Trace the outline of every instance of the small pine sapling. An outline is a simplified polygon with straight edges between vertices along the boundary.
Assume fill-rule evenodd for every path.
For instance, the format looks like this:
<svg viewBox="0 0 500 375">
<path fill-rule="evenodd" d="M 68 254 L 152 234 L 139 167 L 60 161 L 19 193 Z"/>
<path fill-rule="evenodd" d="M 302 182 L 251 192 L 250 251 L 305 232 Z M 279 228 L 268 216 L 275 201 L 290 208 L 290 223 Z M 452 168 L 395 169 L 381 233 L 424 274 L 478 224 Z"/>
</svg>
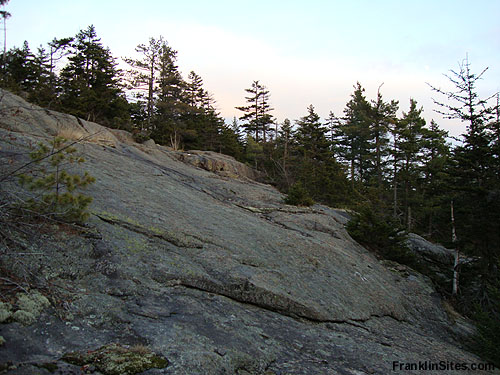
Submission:
<svg viewBox="0 0 500 375">
<path fill-rule="evenodd" d="M 313 199 L 310 196 L 307 190 L 303 186 L 300 182 L 298 182 L 290 187 L 287 195 L 284 200 L 285 203 L 291 205 L 302 206 L 309 207 L 315 203 Z"/>
<path fill-rule="evenodd" d="M 88 217 L 87 207 L 92 201 L 92 197 L 75 192 L 95 182 L 95 178 L 91 176 L 86 172 L 82 175 L 68 173 L 69 166 L 83 163 L 85 159 L 76 154 L 76 149 L 62 137 L 56 137 L 48 144 L 40 143 L 37 149 L 30 153 L 30 157 L 33 163 L 39 165 L 40 168 L 19 176 L 19 183 L 29 190 L 38 193 L 27 200 L 22 207 L 36 214 L 48 218 L 66 222 L 84 222 Z"/>
</svg>

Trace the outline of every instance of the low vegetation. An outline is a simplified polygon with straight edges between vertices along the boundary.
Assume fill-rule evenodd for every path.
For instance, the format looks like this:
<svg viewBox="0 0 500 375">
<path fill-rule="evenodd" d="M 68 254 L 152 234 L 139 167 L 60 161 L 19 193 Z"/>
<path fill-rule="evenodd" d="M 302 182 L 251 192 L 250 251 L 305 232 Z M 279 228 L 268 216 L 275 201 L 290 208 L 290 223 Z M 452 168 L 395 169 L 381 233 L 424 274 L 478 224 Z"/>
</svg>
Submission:
<svg viewBox="0 0 500 375">
<path fill-rule="evenodd" d="M 95 178 L 86 173 L 80 174 L 71 174 L 71 167 L 75 164 L 80 164 L 84 162 L 84 158 L 77 155 L 76 150 L 63 137 L 56 137 L 48 144 L 40 143 L 37 148 L 29 155 L 33 163 L 29 172 L 19 175 L 19 183 L 30 191 L 34 193 L 19 206 L 23 209 L 32 212 L 34 216 L 65 222 L 84 222 L 88 216 L 87 209 L 93 198 L 77 192 L 95 182 Z"/>
</svg>

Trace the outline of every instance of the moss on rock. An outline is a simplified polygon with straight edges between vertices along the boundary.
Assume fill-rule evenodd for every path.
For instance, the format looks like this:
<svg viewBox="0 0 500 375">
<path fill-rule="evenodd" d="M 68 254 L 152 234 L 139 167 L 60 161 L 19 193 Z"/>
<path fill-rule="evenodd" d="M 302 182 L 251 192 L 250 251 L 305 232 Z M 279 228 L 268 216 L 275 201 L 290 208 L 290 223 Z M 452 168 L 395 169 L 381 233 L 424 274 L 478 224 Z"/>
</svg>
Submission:
<svg viewBox="0 0 500 375">
<path fill-rule="evenodd" d="M 40 292 L 35 291 L 35 292 L 29 294 L 23 293 L 17 295 L 17 305 L 19 310 L 23 310 L 31 313 L 36 316 L 37 316 L 46 308 L 50 306 L 50 303 L 46 297 L 39 293 Z"/>
<path fill-rule="evenodd" d="M 0 323 L 3 323 L 7 321 L 12 315 L 11 309 L 12 307 L 10 304 L 6 303 L 0 302 Z"/>
<path fill-rule="evenodd" d="M 57 363 L 51 362 L 44 362 L 46 363 L 36 364 L 35 365 L 36 367 L 45 369 L 51 373 L 55 373 L 57 371 L 58 367 Z"/>
<path fill-rule="evenodd" d="M 10 320 L 16 321 L 24 325 L 29 325 L 34 323 L 44 309 L 51 305 L 47 298 L 35 290 L 34 292 L 28 294 L 26 293 L 19 293 L 16 295 L 17 299 L 15 304 L 17 307 L 16 311 L 12 313 L 13 306 L 7 303 L 0 303 L 0 323 Z"/>
<path fill-rule="evenodd" d="M 92 365 L 101 372 L 106 375 L 132 375 L 140 373 L 153 368 L 165 368 L 169 363 L 167 359 L 154 353 L 148 349 L 134 350 L 134 348 L 130 348 L 124 347 L 118 344 L 109 344 L 93 351 L 83 352 L 75 352 L 67 353 L 61 358 L 66 362 L 80 366 L 88 366 Z"/>
<path fill-rule="evenodd" d="M 18 310 L 12 314 L 12 319 L 24 325 L 30 325 L 34 323 L 37 319 L 37 315 L 36 317 L 33 313 L 23 310 Z"/>
</svg>

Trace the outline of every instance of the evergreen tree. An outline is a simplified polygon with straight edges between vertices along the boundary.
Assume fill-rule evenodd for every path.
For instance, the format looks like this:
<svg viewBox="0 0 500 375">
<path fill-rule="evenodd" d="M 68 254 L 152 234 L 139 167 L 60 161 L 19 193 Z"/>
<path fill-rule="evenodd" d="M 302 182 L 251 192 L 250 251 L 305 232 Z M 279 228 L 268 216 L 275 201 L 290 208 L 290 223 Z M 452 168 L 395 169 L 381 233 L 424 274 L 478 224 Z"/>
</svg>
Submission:
<svg viewBox="0 0 500 375">
<path fill-rule="evenodd" d="M 145 114 L 137 118 L 139 121 L 138 125 L 141 130 L 152 131 L 152 126 L 151 122 L 154 115 L 155 102 L 158 94 L 158 85 L 161 66 L 160 61 L 161 55 L 168 52 L 173 53 L 166 42 L 161 35 L 158 39 L 152 38 L 149 39 L 149 44 L 141 44 L 136 47 L 135 51 L 141 55 L 140 59 L 125 58 L 125 61 L 133 68 L 129 72 L 130 85 L 131 89 L 135 91 L 134 95 L 138 100 L 136 106 L 138 111 Z M 145 96 L 145 103 L 143 100 Z"/>
<path fill-rule="evenodd" d="M 238 122 L 238 120 L 235 115 L 231 124 L 231 128 L 232 130 L 238 138 L 239 141 L 241 136 L 242 136 L 240 126 Z"/>
<path fill-rule="evenodd" d="M 496 169 L 498 172 L 497 179 L 500 179 L 500 95 L 498 92 L 496 95 L 496 106 L 495 108 L 494 119 L 487 125 L 488 129 L 491 133 L 492 139 L 492 154 L 494 159 L 496 163 Z"/>
<path fill-rule="evenodd" d="M 311 104 L 308 108 L 308 114 L 296 121 L 297 127 L 296 131 L 294 132 L 295 148 L 297 155 L 295 159 L 294 172 L 295 177 L 309 193 L 313 199 L 333 205 L 335 205 L 345 202 L 346 194 L 345 176 L 341 167 L 334 159 L 330 147 L 330 143 L 327 138 L 328 129 L 321 124 L 319 115 L 315 111 L 314 107 Z"/>
<path fill-rule="evenodd" d="M 351 184 L 354 188 L 356 180 L 362 182 L 366 180 L 368 172 L 370 168 L 370 136 L 370 115 L 371 107 L 364 94 L 364 90 L 358 81 L 354 92 L 351 96 L 351 100 L 347 103 L 344 112 L 345 117 L 344 122 L 340 130 L 339 143 L 342 148 L 343 159 L 348 160 L 350 173 Z"/>
<path fill-rule="evenodd" d="M 193 108 L 203 108 L 207 103 L 207 94 L 203 87 L 203 81 L 201 77 L 192 70 L 188 76 L 188 81 L 186 85 L 186 93 L 187 103 Z"/>
<path fill-rule="evenodd" d="M 28 99 L 32 102 L 41 106 L 48 107 L 57 99 L 57 94 L 50 68 L 50 60 L 49 55 L 43 46 L 40 46 L 34 56 L 32 64 L 32 68 L 34 75 L 32 86 L 32 91 Z"/>
<path fill-rule="evenodd" d="M 432 120 L 430 126 L 423 129 L 422 141 L 421 160 L 422 164 L 421 171 L 421 180 L 420 184 L 422 192 L 422 220 L 420 224 L 420 232 L 425 234 L 429 237 L 442 243 L 449 239 L 449 227 L 448 223 L 449 215 L 449 204 L 446 170 L 448 163 L 450 152 L 450 147 L 447 141 L 448 133 L 440 129 L 436 122 Z"/>
<path fill-rule="evenodd" d="M 114 59 L 108 49 L 103 47 L 96 33 L 95 28 L 91 25 L 85 30 L 79 31 L 71 45 L 72 52 L 68 59 L 70 63 L 61 71 L 62 85 L 62 104 L 66 111 L 90 121 L 95 121 L 111 127 L 121 127 L 128 117 L 128 103 L 124 97 L 120 83 L 120 72 Z"/>
<path fill-rule="evenodd" d="M 232 127 L 222 124 L 218 134 L 219 144 L 219 152 L 228 155 L 235 157 L 237 160 L 241 160 L 243 156 L 242 153 L 243 152 L 241 143 L 240 142 L 238 134 L 234 131 Z"/>
<path fill-rule="evenodd" d="M 259 81 L 253 81 L 251 88 L 244 90 L 251 95 L 244 97 L 249 104 L 248 106 L 236 107 L 236 109 L 243 111 L 245 114 L 239 119 L 246 122 L 243 126 L 247 134 L 248 135 L 255 134 L 255 139 L 257 142 L 262 141 L 266 142 L 266 135 L 269 130 L 270 124 L 273 124 L 273 116 L 269 113 L 274 109 L 270 107 L 269 101 L 270 95 L 266 87 L 260 84 Z"/>
<path fill-rule="evenodd" d="M 331 153 L 327 136 L 327 129 L 321 124 L 319 115 L 315 111 L 314 106 L 312 104 L 307 108 L 308 114 L 296 121 L 297 128 L 295 132 L 295 139 L 297 143 L 297 149 L 304 158 L 322 161 L 329 157 Z"/>
<path fill-rule="evenodd" d="M 70 54 L 70 48 L 74 38 L 63 38 L 59 39 L 55 38 L 50 42 L 48 44 L 48 51 L 43 50 L 43 53 L 39 53 L 40 57 L 40 61 L 42 61 L 47 70 L 47 80 L 46 85 L 43 86 L 43 89 L 38 98 L 38 104 L 45 107 L 50 108 L 61 109 L 60 98 L 61 92 L 60 82 L 58 74 L 58 65 L 61 60 Z"/>
<path fill-rule="evenodd" d="M 255 169 L 259 169 L 259 161 L 262 161 L 263 155 L 263 146 L 259 143 L 254 140 L 252 136 L 247 135 L 245 146 L 245 158 Z"/>
<path fill-rule="evenodd" d="M 278 153 L 278 158 L 281 159 L 281 163 L 278 163 L 278 168 L 281 170 L 279 174 L 282 178 L 284 180 L 284 184 L 278 184 L 283 185 L 288 189 L 290 186 L 290 174 L 289 172 L 290 156 L 292 152 L 292 148 L 294 147 L 293 140 L 293 131 L 291 123 L 289 119 L 285 119 L 282 124 L 280 129 L 278 135 L 276 142 Z"/>
<path fill-rule="evenodd" d="M 35 79 L 34 62 L 35 56 L 31 51 L 28 43 L 26 40 L 21 48 L 14 47 L 5 54 L 1 78 L 1 86 L 17 94 L 29 94 L 32 90 L 33 84 Z"/>
<path fill-rule="evenodd" d="M 86 172 L 82 175 L 68 173 L 68 165 L 85 162 L 83 158 L 76 155 L 76 149 L 69 146 L 64 138 L 56 137 L 48 144 L 40 143 L 37 149 L 30 154 L 33 163 L 41 167 L 26 174 L 21 174 L 19 178 L 20 184 L 37 193 L 24 203 L 24 207 L 42 218 L 50 218 L 58 221 L 81 222 L 88 218 L 87 208 L 93 198 L 80 193 L 76 195 L 75 191 L 80 190 L 95 182 L 95 178 L 91 176 Z"/>
<path fill-rule="evenodd" d="M 189 132 L 186 133 L 186 126 L 183 117 L 188 108 L 187 100 L 185 96 L 185 90 L 186 84 L 181 75 L 176 64 L 177 56 L 177 52 L 166 45 L 162 48 L 159 60 L 158 99 L 157 98 L 153 130 L 151 135 L 154 140 L 161 144 L 167 144 L 176 149 L 182 148 L 183 137 L 188 136 Z"/>
<path fill-rule="evenodd" d="M 418 204 L 416 195 L 417 191 L 417 182 L 420 176 L 423 144 L 424 128 L 426 123 L 422 116 L 422 108 L 418 109 L 416 100 L 410 99 L 410 108 L 408 112 L 403 114 L 402 119 L 395 124 L 393 135 L 397 140 L 396 147 L 393 151 L 394 166 L 393 187 L 397 189 L 398 182 L 402 185 L 402 199 L 403 223 L 409 232 L 412 227 L 412 211 L 415 215 L 415 206 Z M 393 201 L 394 207 L 398 207 L 398 201 Z"/>
<path fill-rule="evenodd" d="M 377 100 L 372 102 L 371 109 L 369 113 L 370 129 L 370 136 L 371 149 L 369 152 L 371 155 L 373 169 L 372 174 L 374 175 L 377 187 L 381 188 L 384 177 L 386 171 L 387 157 L 389 153 L 389 140 L 388 135 L 390 127 L 396 122 L 396 113 L 398 109 L 398 101 L 384 102 L 379 86 L 377 94 Z"/>
<path fill-rule="evenodd" d="M 329 132 L 329 139 L 331 146 L 331 148 L 335 156 L 341 159 L 344 153 L 344 146 L 342 143 L 342 122 L 340 118 L 336 116 L 333 111 L 330 111 L 328 118 L 326 120 L 325 124 L 328 128 Z"/>
<path fill-rule="evenodd" d="M 437 92 L 446 96 L 449 101 L 444 103 L 434 101 L 443 108 L 441 112 L 448 118 L 459 119 L 465 123 L 467 127 L 466 132 L 463 136 L 463 144 L 455 148 L 452 155 L 452 162 L 449 172 L 452 179 L 451 188 L 453 193 L 456 221 L 456 230 L 461 250 L 481 256 L 482 264 L 482 273 L 481 282 L 483 286 L 483 293 L 487 293 L 487 287 L 491 280 L 495 281 L 498 276 L 498 261 L 500 257 L 500 252 L 498 246 L 500 242 L 500 186 L 493 151 L 493 137 L 487 125 L 493 119 L 497 108 L 489 102 L 495 95 L 485 98 L 479 98 L 476 86 L 486 71 L 486 68 L 479 74 L 474 74 L 471 70 L 467 57 L 459 66 L 459 71 L 452 71 L 448 78 L 454 87 L 453 91 L 448 92 L 441 89 L 432 88 Z M 479 303 L 484 303 L 487 298 L 479 297 Z"/>
</svg>

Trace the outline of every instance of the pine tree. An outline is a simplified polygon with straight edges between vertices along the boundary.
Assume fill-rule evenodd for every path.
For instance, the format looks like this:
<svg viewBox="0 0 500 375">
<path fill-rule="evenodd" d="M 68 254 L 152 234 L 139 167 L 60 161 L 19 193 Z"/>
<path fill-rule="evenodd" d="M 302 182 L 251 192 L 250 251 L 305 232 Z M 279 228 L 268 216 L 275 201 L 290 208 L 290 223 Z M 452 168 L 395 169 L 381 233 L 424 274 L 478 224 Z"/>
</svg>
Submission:
<svg viewBox="0 0 500 375">
<path fill-rule="evenodd" d="M 370 130 L 371 156 L 373 168 L 372 174 L 374 174 L 377 188 L 381 188 L 386 171 L 387 157 L 389 153 L 389 140 L 388 135 L 390 127 L 396 122 L 396 113 L 398 109 L 398 102 L 394 100 L 390 102 L 384 102 L 382 95 L 380 91 L 380 86 L 377 93 L 377 100 L 372 102 L 370 111 L 369 112 Z"/>
<path fill-rule="evenodd" d="M 135 50 L 141 56 L 139 59 L 125 58 L 125 60 L 133 69 L 128 71 L 130 83 L 130 88 L 135 91 L 135 96 L 137 100 L 139 112 L 144 102 L 142 101 L 145 96 L 145 115 L 139 118 L 145 117 L 143 121 L 138 124 L 141 130 L 152 131 L 152 120 L 154 113 L 155 104 L 158 92 L 158 85 L 161 66 L 160 63 L 160 58 L 163 53 L 172 52 L 167 43 L 161 35 L 158 39 L 152 38 L 149 39 L 149 44 L 141 44 L 137 46 Z"/>
<path fill-rule="evenodd" d="M 498 262 L 500 258 L 498 247 L 500 240 L 500 186 L 493 153 L 493 137 L 487 125 L 494 117 L 497 108 L 489 102 L 495 95 L 485 98 L 479 97 L 476 86 L 487 69 L 482 70 L 480 74 L 476 74 L 471 71 L 470 64 L 467 57 L 459 66 L 459 71 L 452 71 L 448 77 L 455 90 L 449 92 L 438 88 L 432 88 L 437 92 L 446 96 L 449 101 L 444 103 L 435 101 L 443 110 L 439 111 L 447 118 L 460 120 L 466 124 L 466 132 L 463 136 L 463 144 L 455 148 L 452 155 L 452 164 L 449 172 L 452 178 L 451 187 L 453 192 L 458 240 L 461 250 L 482 256 L 482 282 L 484 286 L 491 280 L 498 278 Z"/>
<path fill-rule="evenodd" d="M 1 86 L 17 94 L 29 94 L 32 90 L 35 77 L 34 66 L 35 55 L 31 51 L 28 43 L 26 40 L 21 48 L 15 47 L 7 52 L 4 57 L 4 65 L 2 70 L 1 81 Z"/>
<path fill-rule="evenodd" d="M 448 187 L 447 186 L 446 170 L 448 163 L 450 152 L 450 147 L 447 141 L 448 133 L 440 129 L 436 122 L 432 120 L 430 126 L 423 129 L 421 157 L 421 179 L 420 184 L 422 192 L 422 215 L 423 217 L 420 228 L 420 232 L 425 233 L 429 237 L 440 242 L 446 241 L 449 237 L 448 228 L 448 214 L 449 198 L 447 194 Z"/>
<path fill-rule="evenodd" d="M 176 64 L 177 56 L 178 52 L 165 45 L 162 49 L 159 59 L 158 98 L 156 103 L 156 107 L 153 128 L 151 136 L 155 141 L 161 144 L 167 144 L 175 149 L 179 149 L 182 145 L 184 136 L 188 135 L 185 131 L 187 126 L 183 121 L 183 116 L 188 108 L 185 92 L 186 84 L 181 75 Z"/>
<path fill-rule="evenodd" d="M 68 59 L 70 63 L 61 71 L 62 85 L 62 104 L 66 111 L 90 121 L 95 121 L 111 127 L 121 127 L 128 117 L 128 103 L 124 97 L 120 83 L 120 72 L 117 68 L 117 64 L 108 49 L 103 47 L 96 33 L 95 28 L 91 25 L 85 30 L 80 31 L 76 36 L 71 46 L 72 52 Z"/>
<path fill-rule="evenodd" d="M 48 81 L 39 104 L 48 108 L 61 109 L 59 98 L 61 94 L 60 82 L 58 72 L 58 63 L 64 58 L 70 54 L 70 48 L 74 38 L 70 37 L 71 38 L 63 38 L 59 39 L 55 38 L 50 42 L 48 44 L 48 49 L 45 53 L 44 60 L 48 70 Z"/>
<path fill-rule="evenodd" d="M 342 158 L 345 154 L 345 145 L 343 143 L 342 123 L 342 119 L 336 116 L 333 111 L 330 111 L 328 118 L 326 118 L 325 124 L 328 128 L 329 132 L 329 140 L 331 145 L 331 149 L 335 156 L 339 161 L 348 162 Z"/>
<path fill-rule="evenodd" d="M 311 105 L 307 108 L 308 114 L 296 121 L 297 127 L 294 133 L 295 148 L 297 155 L 294 161 L 294 175 L 296 179 L 306 189 L 313 199 L 332 205 L 336 205 L 345 201 L 346 188 L 345 181 L 345 177 L 341 167 L 334 159 L 327 136 L 328 129 L 321 124 L 319 115 L 315 111 L 314 107 Z"/>
<path fill-rule="evenodd" d="M 362 182 L 366 179 L 370 166 L 370 140 L 371 136 L 370 131 L 370 113 L 371 107 L 364 94 L 364 90 L 358 81 L 354 92 L 351 96 L 351 100 L 347 103 L 344 112 L 344 123 L 339 130 L 339 143 L 342 148 L 343 159 L 347 160 L 349 164 L 351 184 L 353 188 L 356 181 Z"/>
<path fill-rule="evenodd" d="M 278 150 L 281 150 L 280 154 L 281 162 L 279 166 L 281 170 L 281 174 L 284 180 L 286 188 L 290 188 L 290 179 L 289 172 L 290 156 L 292 152 L 293 144 L 293 131 L 291 123 L 289 119 L 285 119 L 282 124 L 278 134 L 278 137 L 276 141 Z"/>
<path fill-rule="evenodd" d="M 328 130 L 321 124 L 319 115 L 315 111 L 314 105 L 311 105 L 307 108 L 308 114 L 296 121 L 297 128 L 295 132 L 295 139 L 297 143 L 297 149 L 301 154 L 305 158 L 321 161 L 329 157 L 331 153 L 328 140 L 326 135 Z"/>
<path fill-rule="evenodd" d="M 203 87 L 203 81 L 201 77 L 193 71 L 191 71 L 188 76 L 188 81 L 186 85 L 186 94 L 187 102 L 191 107 L 196 109 L 204 107 L 207 103 L 207 94 Z"/>
<path fill-rule="evenodd" d="M 410 99 L 410 108 L 408 112 L 403 114 L 402 119 L 395 124 L 393 135 L 397 140 L 396 147 L 393 151 L 394 171 L 393 182 L 396 186 L 400 182 L 402 186 L 403 210 L 403 222 L 409 232 L 412 227 L 412 212 L 415 213 L 417 203 L 414 201 L 417 199 L 416 195 L 417 182 L 420 176 L 423 143 L 424 129 L 426 123 L 422 116 L 422 108 L 418 109 L 416 100 Z M 396 200 L 393 205 L 398 206 L 398 202 Z M 397 186 L 392 187 L 397 189 Z"/>
<path fill-rule="evenodd" d="M 75 164 L 82 164 L 85 160 L 81 157 L 76 155 L 76 149 L 67 143 L 63 137 L 56 137 L 48 144 L 40 143 L 37 149 L 30 154 L 33 163 L 41 167 L 19 177 L 20 183 L 36 194 L 26 201 L 22 208 L 27 209 L 41 218 L 49 218 L 57 221 L 74 222 L 82 222 L 88 218 L 87 206 L 92 202 L 92 198 L 76 192 L 95 182 L 95 178 L 85 172 L 81 175 L 68 173 L 68 165 Z"/>
<path fill-rule="evenodd" d="M 243 126 L 248 136 L 254 133 L 254 137 L 257 142 L 261 141 L 266 142 L 266 135 L 269 130 L 269 126 L 273 123 L 273 116 L 269 113 L 274 109 L 270 107 L 269 101 L 270 95 L 266 87 L 260 84 L 259 81 L 253 81 L 251 88 L 244 90 L 251 95 L 244 97 L 249 104 L 248 106 L 236 107 L 236 109 L 243 111 L 245 114 L 239 119 L 246 122 Z"/>
</svg>

